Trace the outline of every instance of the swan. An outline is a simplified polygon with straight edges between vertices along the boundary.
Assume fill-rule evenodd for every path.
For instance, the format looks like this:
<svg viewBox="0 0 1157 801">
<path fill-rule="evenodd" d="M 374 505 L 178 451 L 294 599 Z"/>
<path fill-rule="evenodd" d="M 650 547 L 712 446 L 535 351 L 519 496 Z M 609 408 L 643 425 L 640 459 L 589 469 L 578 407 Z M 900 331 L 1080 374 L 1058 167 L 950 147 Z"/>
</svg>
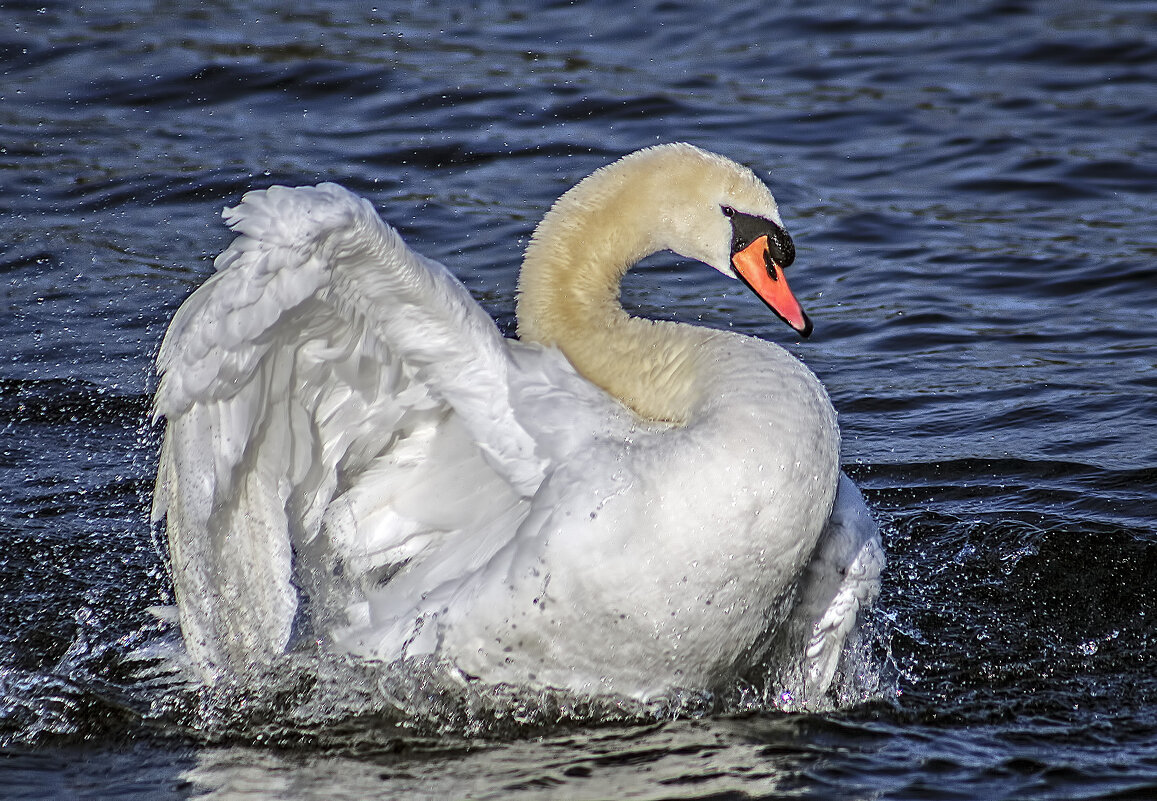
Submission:
<svg viewBox="0 0 1157 801">
<path fill-rule="evenodd" d="M 770 190 L 747 167 L 687 144 L 668 144 L 632 153 L 590 175 L 564 194 L 542 219 L 527 247 L 517 287 L 517 340 L 508 339 L 445 267 L 410 250 L 369 204 L 336 184 L 251 191 L 223 216 L 238 236 L 215 261 L 215 272 L 177 310 L 158 353 L 154 414 L 165 421 L 152 514 L 165 522 L 176 605 L 185 648 L 201 680 L 210 683 L 266 666 L 302 642 L 384 664 L 429 657 L 448 662 L 467 679 L 650 699 L 677 688 L 712 690 L 766 658 L 770 640 L 787 631 L 801 697 L 819 698 L 830 684 L 844 640 L 877 592 L 884 559 L 878 532 L 857 488 L 841 471 L 837 416 L 819 379 L 778 345 L 734 333 L 630 316 L 618 302 L 622 275 L 644 256 L 667 249 L 744 282 L 795 331 L 806 337 L 813 327 L 784 278 L 795 251 Z"/>
</svg>

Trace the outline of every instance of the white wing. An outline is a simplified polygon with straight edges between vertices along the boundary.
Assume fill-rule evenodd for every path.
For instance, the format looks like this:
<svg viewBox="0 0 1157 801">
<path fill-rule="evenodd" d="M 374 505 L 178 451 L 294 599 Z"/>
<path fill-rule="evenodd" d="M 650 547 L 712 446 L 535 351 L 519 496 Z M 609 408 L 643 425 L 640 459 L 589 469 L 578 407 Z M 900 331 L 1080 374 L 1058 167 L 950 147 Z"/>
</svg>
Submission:
<svg viewBox="0 0 1157 801">
<path fill-rule="evenodd" d="M 331 183 L 311 188 L 275 188 L 248 194 L 225 218 L 240 235 L 215 262 L 217 272 L 183 304 L 170 326 L 157 361 L 161 377 L 154 410 L 167 421 L 154 499 L 153 518 L 165 517 L 180 618 L 187 648 L 206 678 L 268 660 L 285 649 L 302 618 L 323 625 L 384 578 L 383 572 L 420 554 L 430 543 L 471 526 L 511 533 L 543 474 L 533 440 L 514 419 L 510 399 L 511 351 L 492 321 L 445 268 L 409 250 L 394 230 L 382 223 L 368 202 Z M 301 602 L 311 604 L 311 615 L 298 615 Z M 477 559 L 497 544 L 482 542 Z"/>
<path fill-rule="evenodd" d="M 799 602 L 792 614 L 793 620 L 805 626 L 803 649 L 803 699 L 805 704 L 818 702 L 830 687 L 846 639 L 855 627 L 860 611 L 869 607 L 878 593 L 885 559 L 878 529 L 857 486 L 841 472 L 835 506 L 811 561 L 801 577 Z"/>
</svg>

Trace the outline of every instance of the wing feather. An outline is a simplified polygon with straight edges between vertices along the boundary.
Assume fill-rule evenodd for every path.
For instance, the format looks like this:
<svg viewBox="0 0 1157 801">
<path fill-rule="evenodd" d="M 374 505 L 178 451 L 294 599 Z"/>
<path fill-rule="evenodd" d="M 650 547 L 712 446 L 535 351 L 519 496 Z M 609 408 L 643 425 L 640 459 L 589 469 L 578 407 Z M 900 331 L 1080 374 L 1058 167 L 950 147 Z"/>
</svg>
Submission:
<svg viewBox="0 0 1157 801">
<path fill-rule="evenodd" d="M 224 216 L 239 236 L 215 261 L 215 274 L 178 309 L 159 353 L 155 413 L 167 420 L 152 514 L 165 518 L 181 624 L 189 651 L 206 679 L 272 659 L 289 645 L 299 614 L 298 584 L 311 589 L 310 602 L 351 607 L 391 564 L 418 556 L 427 543 L 460 533 L 464 517 L 419 495 L 412 476 L 484 486 L 497 481 L 513 497 L 534 491 L 543 476 L 533 439 L 517 424 L 510 404 L 510 352 L 493 322 L 445 268 L 412 252 L 366 201 L 331 183 L 309 188 L 276 188 L 250 193 Z M 294 573 L 295 548 L 311 566 Z M 385 500 L 373 498 L 395 484 Z M 446 476 L 432 475 L 445 462 Z M 377 503 L 376 515 L 361 508 Z"/>
<path fill-rule="evenodd" d="M 861 611 L 870 607 L 878 593 L 885 560 L 878 529 L 857 487 L 845 474 L 841 473 L 835 507 L 801 583 L 801 597 L 795 615 L 810 625 L 803 648 L 804 668 L 804 700 L 816 703 L 831 685 L 846 640 L 856 626 Z"/>
</svg>

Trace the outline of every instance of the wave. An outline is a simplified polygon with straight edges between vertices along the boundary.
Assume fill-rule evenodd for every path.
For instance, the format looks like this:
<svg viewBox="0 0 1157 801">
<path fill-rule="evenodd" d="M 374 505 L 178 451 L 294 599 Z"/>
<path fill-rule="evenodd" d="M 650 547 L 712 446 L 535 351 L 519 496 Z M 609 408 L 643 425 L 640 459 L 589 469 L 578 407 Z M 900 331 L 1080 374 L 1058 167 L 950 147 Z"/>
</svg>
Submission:
<svg viewBox="0 0 1157 801">
<path fill-rule="evenodd" d="M 939 512 L 911 511 L 892 516 L 886 543 L 891 561 L 881 600 L 895 624 L 892 653 L 905 677 L 904 693 L 910 700 L 900 706 L 919 719 L 933 713 L 938 721 L 981 722 L 1029 714 L 1067 716 L 1077 708 L 1118 712 L 1127 708 L 1142 710 L 1157 703 L 1157 679 L 1150 668 L 1156 644 L 1152 624 L 1157 611 L 1157 537 L 1151 528 L 1130 528 L 1102 522 L 1037 514 L 964 518 Z"/>
</svg>

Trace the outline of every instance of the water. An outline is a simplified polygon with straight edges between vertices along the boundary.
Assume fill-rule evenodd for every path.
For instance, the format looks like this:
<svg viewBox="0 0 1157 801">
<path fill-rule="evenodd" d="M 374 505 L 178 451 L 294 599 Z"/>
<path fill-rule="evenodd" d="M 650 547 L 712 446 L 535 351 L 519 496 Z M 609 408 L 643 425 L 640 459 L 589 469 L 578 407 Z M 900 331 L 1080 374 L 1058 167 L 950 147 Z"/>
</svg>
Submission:
<svg viewBox="0 0 1157 801">
<path fill-rule="evenodd" d="M 1157 174 L 1157 2 L 947 3 L 638 4 L 402 3 L 363 8 L 274 3 L 5 3 L 0 12 L 0 268 L 4 276 L 0 343 L 0 796 L 16 798 L 363 798 L 377 796 L 531 798 L 706 797 L 1128 799 L 1157 798 L 1157 344 L 1157 278 L 1153 190 Z M 199 692 L 160 672 L 139 672 L 128 655 L 165 637 L 148 607 L 171 602 L 171 590 L 147 511 L 159 431 L 149 423 L 150 363 L 173 309 L 210 271 L 210 258 L 230 240 L 217 212 L 252 187 L 335 180 L 369 197 L 414 246 L 451 266 L 506 329 L 512 325 L 514 269 L 532 226 L 554 198 L 590 170 L 641 146 L 680 138 L 729 155 L 767 176 L 800 251 L 791 278 L 817 329 L 802 345 L 753 298 L 711 271 L 664 258 L 626 284 L 624 300 L 642 313 L 742 331 L 785 343 L 824 379 L 841 414 L 847 465 L 882 520 L 891 565 L 861 653 L 859 693 L 828 714 L 782 714 L 754 699 L 679 699 L 645 710 L 574 698 L 460 696 L 426 683 L 382 688 L 348 664 L 323 665 L 314 683 L 291 671 L 262 687 Z"/>
</svg>

